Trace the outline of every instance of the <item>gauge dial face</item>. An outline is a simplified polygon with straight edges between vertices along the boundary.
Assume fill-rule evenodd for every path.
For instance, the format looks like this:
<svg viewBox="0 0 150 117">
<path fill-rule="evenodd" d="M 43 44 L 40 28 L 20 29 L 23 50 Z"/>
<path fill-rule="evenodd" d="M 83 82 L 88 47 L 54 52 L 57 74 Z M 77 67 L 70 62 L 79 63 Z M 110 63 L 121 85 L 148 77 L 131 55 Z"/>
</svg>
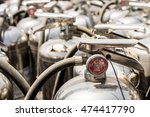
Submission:
<svg viewBox="0 0 150 117">
<path fill-rule="evenodd" d="M 103 74 L 105 71 L 106 73 L 106 71 L 108 67 L 108 63 L 106 59 L 107 58 L 105 58 L 101 55 L 94 55 L 90 57 L 87 61 L 86 66 L 88 71 L 92 74 L 97 76 Z"/>
</svg>

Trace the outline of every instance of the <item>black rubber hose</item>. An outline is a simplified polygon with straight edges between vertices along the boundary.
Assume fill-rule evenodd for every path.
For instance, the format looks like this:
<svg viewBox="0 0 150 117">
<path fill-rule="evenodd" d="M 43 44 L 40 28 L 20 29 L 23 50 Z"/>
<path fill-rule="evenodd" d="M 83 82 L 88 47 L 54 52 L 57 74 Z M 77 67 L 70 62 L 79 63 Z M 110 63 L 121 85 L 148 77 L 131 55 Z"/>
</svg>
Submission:
<svg viewBox="0 0 150 117">
<path fill-rule="evenodd" d="M 78 50 L 78 49 L 77 45 L 74 45 L 67 53 L 65 56 L 65 58 L 68 58 L 74 56 L 75 54 Z"/>
<path fill-rule="evenodd" d="M 59 85 L 57 84 L 61 84 L 59 83 L 65 79 L 62 79 L 61 78 L 62 75 L 62 78 L 64 78 L 64 75 L 63 75 L 66 71 L 66 69 L 62 70 L 64 71 L 59 71 L 56 77 L 55 84 L 54 82 L 54 87 L 52 93 L 52 100 L 56 92 L 59 88 Z M 74 45 L 67 53 L 64 58 L 64 59 L 74 56 L 75 54 L 78 50 L 78 49 L 77 45 Z"/>
<path fill-rule="evenodd" d="M 103 21 L 104 13 L 105 13 L 107 8 L 110 8 L 108 7 L 114 4 L 116 4 L 116 1 L 108 1 L 110 2 L 106 2 L 106 5 L 105 3 L 100 12 L 99 20 L 100 18 L 100 23 L 106 23 Z"/>
<path fill-rule="evenodd" d="M 33 100 L 37 94 L 38 92 L 47 80 L 53 75 L 59 71 L 65 69 L 65 68 L 74 66 L 76 64 L 76 60 L 73 56 L 72 58 L 64 59 L 56 63 L 49 67 L 43 72 L 41 74 L 35 81 L 32 85 L 25 98 L 25 100 Z"/>
<path fill-rule="evenodd" d="M 25 10 L 19 10 L 21 11 L 17 11 L 13 16 L 13 19 L 16 19 L 14 18 L 21 14 L 23 13 L 27 13 L 26 12 Z"/>
<path fill-rule="evenodd" d="M 25 13 L 24 17 L 23 18 L 27 17 L 28 15 L 26 11 L 24 10 L 19 10 L 21 11 L 17 11 L 13 16 L 13 23 L 11 24 L 16 25 L 17 25 L 18 21 L 21 20 L 21 16 L 20 18 L 21 14 Z M 18 17 L 18 18 L 17 19 L 17 17 Z"/>
<path fill-rule="evenodd" d="M 20 73 L 12 66 L 6 61 L 1 59 L 0 62 L 0 71 L 6 76 L 7 76 L 12 79 L 12 82 L 13 80 L 16 85 L 17 85 L 24 95 L 26 95 L 30 87 L 30 86 Z"/>
</svg>

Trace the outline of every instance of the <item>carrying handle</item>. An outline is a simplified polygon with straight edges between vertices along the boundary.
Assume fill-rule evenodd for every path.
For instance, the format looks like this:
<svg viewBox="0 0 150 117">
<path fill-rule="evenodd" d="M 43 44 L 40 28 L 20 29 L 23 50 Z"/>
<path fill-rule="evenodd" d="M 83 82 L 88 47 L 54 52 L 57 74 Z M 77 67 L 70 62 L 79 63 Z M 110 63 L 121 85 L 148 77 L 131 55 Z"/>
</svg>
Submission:
<svg viewBox="0 0 150 117">
<path fill-rule="evenodd" d="M 129 2 L 129 6 L 131 6 L 143 8 L 150 8 L 150 2 L 146 3 L 147 2 Z"/>
<path fill-rule="evenodd" d="M 57 13 L 41 12 L 35 12 L 35 16 L 40 17 L 44 17 L 58 20 L 73 20 L 73 23 L 75 21 L 75 17 L 67 14 Z"/>
<path fill-rule="evenodd" d="M 145 29 L 143 25 L 131 24 L 130 25 L 126 24 L 98 24 L 93 27 L 96 29 L 109 29 L 122 30 L 144 30 Z"/>
<path fill-rule="evenodd" d="M 25 0 L 27 1 L 23 1 L 22 4 L 23 5 L 25 6 L 35 4 L 44 3 L 48 3 L 52 0 Z"/>
<path fill-rule="evenodd" d="M 131 47 L 137 44 L 138 44 L 138 40 L 132 39 L 81 39 L 78 45 L 78 49 L 84 52 L 91 53 L 95 53 L 100 51 L 105 48 L 118 48 L 118 47 L 122 48 L 127 47 Z"/>
</svg>

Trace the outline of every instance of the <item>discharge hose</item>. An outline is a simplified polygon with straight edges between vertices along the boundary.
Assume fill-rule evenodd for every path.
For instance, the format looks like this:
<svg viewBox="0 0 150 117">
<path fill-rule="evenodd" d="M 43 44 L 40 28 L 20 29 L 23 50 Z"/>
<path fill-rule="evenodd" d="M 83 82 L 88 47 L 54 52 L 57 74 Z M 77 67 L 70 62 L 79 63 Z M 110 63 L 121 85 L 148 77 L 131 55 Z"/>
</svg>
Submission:
<svg viewBox="0 0 150 117">
<path fill-rule="evenodd" d="M 64 70 L 63 71 L 59 71 L 56 77 L 53 90 L 52 93 L 52 98 L 51 96 L 52 100 L 56 92 L 59 88 L 58 84 L 61 82 L 60 80 L 64 81 L 62 80 L 64 79 L 61 79 L 62 74 L 64 78 L 63 72 L 67 72 Z M 77 51 L 78 51 L 78 49 L 77 45 L 74 45 L 67 53 L 65 57 L 64 58 L 64 59 L 74 56 Z"/>
<path fill-rule="evenodd" d="M 75 66 L 77 64 L 82 64 L 83 62 L 82 57 L 74 57 L 70 58 L 64 59 L 56 63 L 49 67 L 43 72 L 41 74 L 35 81 L 32 85 L 27 94 L 25 98 L 25 100 L 33 100 L 37 94 L 40 89 L 49 78 L 56 73 L 61 70 L 66 69 L 64 68 Z"/>
<path fill-rule="evenodd" d="M 2 59 L 0 61 L 0 69 L 1 73 L 2 73 L 9 78 L 13 80 L 16 85 L 17 85 L 24 95 L 26 95 L 30 87 L 30 86 L 20 73 L 12 66 L 6 61 Z"/>
</svg>

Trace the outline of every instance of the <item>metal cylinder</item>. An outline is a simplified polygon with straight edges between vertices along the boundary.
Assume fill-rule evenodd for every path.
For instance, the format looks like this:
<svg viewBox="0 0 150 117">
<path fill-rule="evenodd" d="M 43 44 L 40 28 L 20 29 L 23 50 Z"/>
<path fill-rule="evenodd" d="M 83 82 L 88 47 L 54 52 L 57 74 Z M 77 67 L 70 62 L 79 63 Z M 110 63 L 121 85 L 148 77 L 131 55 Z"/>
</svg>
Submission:
<svg viewBox="0 0 150 117">
<path fill-rule="evenodd" d="M 76 44 L 79 40 L 78 38 L 74 38 L 76 39 L 71 39 L 68 41 L 67 41 L 60 39 L 49 40 L 42 45 L 39 50 L 40 64 L 40 73 L 44 71 L 47 68 L 53 64 L 63 59 L 64 59 L 65 56 L 68 50 L 69 51 L 72 47 L 72 46 Z M 56 74 L 48 80 L 43 87 L 42 92 L 43 90 L 43 98 L 46 99 L 51 99 L 53 89 L 56 77 Z M 61 72 L 65 75 L 60 76 L 60 79 L 64 79 L 60 82 L 59 81 L 58 87 L 60 87 L 67 81 L 71 78 L 73 77 L 73 72 L 72 68 L 69 68 L 64 72 L 65 71 Z M 77 51 L 76 55 L 81 55 L 86 54 L 82 52 Z"/>
<path fill-rule="evenodd" d="M 67 82 L 59 89 L 54 98 L 56 100 L 123 100 L 123 98 L 120 92 L 120 90 L 114 76 L 107 76 L 107 80 L 106 83 L 91 82 L 86 80 L 83 75 L 82 75 L 75 77 L 70 80 Z M 141 99 L 138 92 L 137 91 L 129 82 L 121 78 L 120 79 L 121 85 L 124 96 L 126 100 L 137 100 Z"/>
<path fill-rule="evenodd" d="M 55 40 L 50 40 L 44 43 L 39 49 L 40 65 L 40 73 L 41 73 L 47 68 L 56 62 L 62 60 L 64 57 L 67 51 L 67 49 L 66 44 L 65 46 L 66 41 L 61 39 L 53 39 Z M 46 99 L 51 99 L 52 93 L 53 88 L 56 76 L 56 74 L 48 80 L 43 87 L 43 98 Z M 68 76 L 66 72 L 65 75 L 64 81 L 61 82 L 63 83 L 68 80 Z"/>
<path fill-rule="evenodd" d="M 27 36 L 18 29 L 15 27 L 9 27 L 6 31 L 4 35 L 4 44 L 6 44 L 8 48 L 8 49 L 7 53 L 6 53 L 9 59 L 11 65 L 15 68 L 22 74 L 29 84 L 33 83 L 32 82 L 32 71 L 30 63 L 30 59 L 28 43 Z M 23 95 L 21 91 L 15 86 L 15 83 L 14 86 L 14 93 L 15 91 L 14 97 L 15 99 L 18 98 L 22 97 Z"/>
<path fill-rule="evenodd" d="M 29 40 L 30 53 L 31 57 L 31 61 L 32 65 L 31 63 L 33 74 L 32 73 L 33 77 L 33 80 L 37 79 L 36 78 L 36 70 L 37 64 L 36 66 L 37 61 L 37 57 L 38 45 L 39 40 L 42 40 L 44 37 L 44 33 L 43 31 L 37 32 L 34 34 L 32 34 L 33 32 L 34 31 L 40 27 L 44 26 L 47 20 L 46 18 L 33 18 L 30 17 L 23 19 L 18 23 L 17 27 L 22 30 L 29 35 L 28 39 L 29 38 L 28 42 Z"/>
</svg>

